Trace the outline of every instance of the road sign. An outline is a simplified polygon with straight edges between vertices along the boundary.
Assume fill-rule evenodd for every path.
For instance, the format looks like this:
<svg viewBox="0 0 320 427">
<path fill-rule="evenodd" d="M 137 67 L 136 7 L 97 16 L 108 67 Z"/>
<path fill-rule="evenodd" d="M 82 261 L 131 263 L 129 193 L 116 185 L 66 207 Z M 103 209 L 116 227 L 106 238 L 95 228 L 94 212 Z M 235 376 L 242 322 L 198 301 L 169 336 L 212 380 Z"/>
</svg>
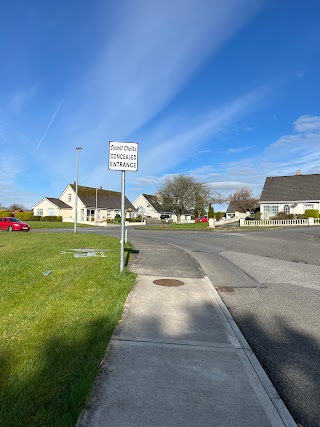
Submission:
<svg viewBox="0 0 320 427">
<path fill-rule="evenodd" d="M 109 170 L 122 171 L 138 171 L 138 143 L 130 142 L 119 142 L 109 141 Z"/>
</svg>

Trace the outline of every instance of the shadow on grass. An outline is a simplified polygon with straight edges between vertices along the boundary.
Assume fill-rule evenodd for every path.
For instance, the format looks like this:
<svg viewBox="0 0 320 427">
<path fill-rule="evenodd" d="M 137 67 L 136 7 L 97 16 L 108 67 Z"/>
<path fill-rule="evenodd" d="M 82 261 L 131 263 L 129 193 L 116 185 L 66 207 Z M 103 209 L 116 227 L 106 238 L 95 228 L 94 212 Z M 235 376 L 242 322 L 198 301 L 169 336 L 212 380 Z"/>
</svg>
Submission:
<svg viewBox="0 0 320 427">
<path fill-rule="evenodd" d="M 115 319 L 101 317 L 86 325 L 80 325 L 82 339 L 74 343 L 62 336 L 53 336 L 49 337 L 41 350 L 35 363 L 38 367 L 33 367 L 35 374 L 31 377 L 18 372 L 15 379 L 13 373 L 16 362 L 9 353 L 3 354 L 0 360 L 1 365 L 0 378 L 0 425 L 7 427 L 73 427 L 88 398 L 93 383 L 100 369 L 100 362 L 103 358 L 107 344 L 117 323 Z"/>
</svg>

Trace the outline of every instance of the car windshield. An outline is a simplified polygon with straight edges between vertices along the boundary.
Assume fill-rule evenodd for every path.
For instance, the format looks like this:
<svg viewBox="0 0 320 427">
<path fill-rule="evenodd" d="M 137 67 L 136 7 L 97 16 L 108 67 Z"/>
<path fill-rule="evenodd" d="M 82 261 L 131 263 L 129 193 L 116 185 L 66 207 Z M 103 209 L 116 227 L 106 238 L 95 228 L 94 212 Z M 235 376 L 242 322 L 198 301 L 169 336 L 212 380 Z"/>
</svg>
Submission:
<svg viewBox="0 0 320 427">
<path fill-rule="evenodd" d="M 9 218 L 9 221 L 12 222 L 20 222 L 22 221 L 16 218 Z"/>
</svg>

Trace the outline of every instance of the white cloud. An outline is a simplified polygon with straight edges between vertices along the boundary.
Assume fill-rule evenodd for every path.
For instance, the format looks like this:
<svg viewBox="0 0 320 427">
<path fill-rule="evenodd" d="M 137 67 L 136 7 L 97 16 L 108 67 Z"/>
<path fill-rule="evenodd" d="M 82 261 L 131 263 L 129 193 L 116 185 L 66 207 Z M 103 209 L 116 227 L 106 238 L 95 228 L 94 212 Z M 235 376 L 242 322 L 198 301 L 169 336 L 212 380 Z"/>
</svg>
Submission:
<svg viewBox="0 0 320 427">
<path fill-rule="evenodd" d="M 305 132 L 320 131 L 320 116 L 316 116 L 304 115 L 298 118 L 294 123 L 294 130 L 301 133 Z"/>
<path fill-rule="evenodd" d="M 159 181 L 159 177 L 153 176 L 147 176 L 145 177 L 137 178 L 135 181 L 136 184 L 140 186 L 147 186 L 154 185 L 158 185 Z"/>
<path fill-rule="evenodd" d="M 88 93 L 94 96 L 100 111 L 100 126 L 110 129 L 112 134 L 123 128 L 129 133 L 140 127 L 164 108 L 208 58 L 221 49 L 224 44 L 247 22 L 262 4 L 262 1 L 234 0 L 223 2 L 216 0 L 187 0 L 182 3 L 165 0 L 161 2 L 152 2 L 144 0 L 138 0 L 133 3 L 129 1 L 118 2 L 118 18 L 109 22 L 107 44 L 99 61 L 89 78 Z"/>
<path fill-rule="evenodd" d="M 96 59 L 85 69 L 89 70 L 80 82 L 75 78 L 73 93 L 66 93 L 66 100 L 63 106 L 64 115 L 57 116 L 46 137 L 46 142 L 34 155 L 32 161 L 45 170 L 45 175 L 52 177 L 51 187 L 57 189 L 74 180 L 75 146 L 82 146 L 84 150 L 80 158 L 79 175 L 85 185 L 102 185 L 110 189 L 119 180 L 117 174 L 107 172 L 107 139 L 125 140 L 159 114 L 175 97 L 202 66 L 218 52 L 252 17 L 263 6 L 264 0 L 231 0 L 224 2 L 217 0 L 187 0 L 183 2 L 167 0 L 152 2 L 148 0 L 123 0 L 112 5 L 112 19 L 108 19 L 110 10 L 106 7 L 105 43 Z M 197 117 L 187 125 L 190 130 L 173 120 L 164 121 L 152 131 L 143 131 L 144 146 L 141 150 L 139 179 L 159 174 L 188 158 L 201 148 L 201 141 L 220 132 L 226 125 L 260 98 L 262 94 L 253 92 L 221 107 L 217 107 L 203 117 Z M 33 90 L 31 90 L 14 94 L 9 102 L 12 111 L 21 112 Z M 42 134 L 46 123 L 38 124 L 38 135 Z M 34 147 L 39 142 L 35 136 Z M 29 140 L 25 147 L 32 146 Z M 206 152 L 212 149 L 205 147 Z"/>
<path fill-rule="evenodd" d="M 189 128 L 180 130 L 173 127 L 170 135 L 163 134 L 157 129 L 157 139 L 149 138 L 153 141 L 154 146 L 145 152 L 142 157 L 142 163 L 146 165 L 143 171 L 148 174 L 157 172 L 161 173 L 165 168 L 169 168 L 180 163 L 189 157 L 200 148 L 203 143 L 223 130 L 223 128 L 244 113 L 265 95 L 266 88 L 259 88 L 224 105 L 223 107 L 215 109 L 195 121 L 192 125 L 189 121 Z M 167 123 L 165 128 L 168 128 Z"/>
</svg>

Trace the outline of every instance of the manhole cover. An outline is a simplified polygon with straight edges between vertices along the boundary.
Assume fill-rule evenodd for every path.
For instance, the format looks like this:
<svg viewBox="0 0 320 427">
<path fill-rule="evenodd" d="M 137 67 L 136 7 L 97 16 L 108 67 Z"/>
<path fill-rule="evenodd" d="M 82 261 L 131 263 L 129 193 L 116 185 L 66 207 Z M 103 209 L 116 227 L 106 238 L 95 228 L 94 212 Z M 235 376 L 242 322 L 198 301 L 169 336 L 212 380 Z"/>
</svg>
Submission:
<svg viewBox="0 0 320 427">
<path fill-rule="evenodd" d="M 181 286 L 185 283 L 179 280 L 173 279 L 157 279 L 159 280 L 154 280 L 153 283 L 160 286 L 175 287 Z"/>
</svg>

